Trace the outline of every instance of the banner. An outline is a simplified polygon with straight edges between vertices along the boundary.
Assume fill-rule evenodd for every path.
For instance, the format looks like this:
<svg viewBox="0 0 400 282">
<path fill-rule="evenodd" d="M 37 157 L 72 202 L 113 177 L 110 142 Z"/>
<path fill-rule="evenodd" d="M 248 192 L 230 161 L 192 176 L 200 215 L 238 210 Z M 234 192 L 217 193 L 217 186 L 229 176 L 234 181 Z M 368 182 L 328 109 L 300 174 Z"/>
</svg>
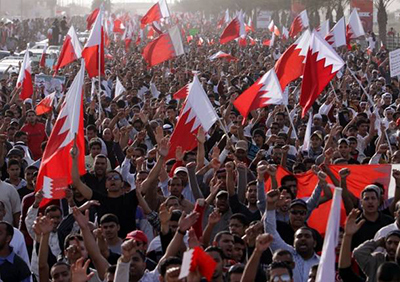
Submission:
<svg viewBox="0 0 400 282">
<path fill-rule="evenodd" d="M 56 92 L 56 96 L 59 97 L 64 91 L 65 84 L 66 80 L 66 76 L 57 76 L 45 75 L 39 74 L 41 75 L 35 75 L 35 86 L 40 89 L 43 89 L 43 92 L 45 96 L 46 96 L 54 92 Z"/>
<path fill-rule="evenodd" d="M 392 169 L 400 169 L 400 165 L 382 164 L 377 165 L 330 165 L 329 167 L 338 180 L 339 178 L 339 170 L 343 168 L 347 168 L 350 170 L 350 174 L 347 178 L 347 189 L 351 192 L 358 198 L 360 197 L 362 191 L 368 184 L 379 183 L 383 185 L 385 190 L 384 198 L 386 199 L 394 196 L 395 184 L 395 180 L 392 176 Z M 297 198 L 306 198 L 310 197 L 318 182 L 318 178 L 312 171 L 308 171 L 300 174 L 294 174 L 298 183 L 298 189 Z M 325 232 L 330 210 L 331 201 L 328 201 L 315 209 L 308 220 L 308 225 L 317 230 L 323 235 Z M 279 165 L 276 176 L 279 187 L 281 184 L 281 179 L 285 176 L 291 174 L 291 173 Z M 341 224 L 343 227 L 346 217 L 345 210 L 342 203 L 341 218 Z M 270 190 L 271 186 L 270 180 L 266 178 L 265 187 L 266 191 Z M 331 184 L 333 183 L 328 176 L 327 182 Z"/>
<path fill-rule="evenodd" d="M 400 75 L 400 49 L 399 49 L 389 52 L 389 59 L 390 71 L 390 75 L 391 77 L 395 77 Z"/>
<path fill-rule="evenodd" d="M 372 31 L 373 29 L 373 13 L 374 7 L 373 0 L 351 0 L 351 9 L 356 8 L 358 12 L 359 16 L 364 28 L 365 33 Z"/>
</svg>

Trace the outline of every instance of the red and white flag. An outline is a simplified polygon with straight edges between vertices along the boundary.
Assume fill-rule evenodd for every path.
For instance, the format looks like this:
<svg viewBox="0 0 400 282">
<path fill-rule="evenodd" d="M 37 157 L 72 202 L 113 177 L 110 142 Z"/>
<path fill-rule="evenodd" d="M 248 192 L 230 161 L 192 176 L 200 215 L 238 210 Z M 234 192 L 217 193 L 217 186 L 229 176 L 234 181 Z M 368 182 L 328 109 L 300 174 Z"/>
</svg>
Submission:
<svg viewBox="0 0 400 282">
<path fill-rule="evenodd" d="M 144 37 L 144 33 L 142 29 L 141 30 L 140 28 L 139 33 L 136 40 L 135 44 L 138 45 L 142 42 Z"/>
<path fill-rule="evenodd" d="M 224 15 L 218 23 L 217 27 L 220 28 L 226 24 L 230 21 L 229 10 L 230 9 L 226 9 L 225 13 Z"/>
<path fill-rule="evenodd" d="M 272 35 L 270 39 L 267 39 L 263 41 L 263 45 L 266 46 L 272 47 L 274 46 L 275 38 L 275 33 L 272 33 Z"/>
<path fill-rule="evenodd" d="M 85 66 L 87 71 L 90 78 L 92 78 L 99 75 L 99 74 L 104 75 L 104 40 L 103 17 L 103 11 L 101 10 L 98 15 L 94 24 L 92 28 L 87 42 L 86 43 L 82 52 L 82 57 L 85 61 Z"/>
<path fill-rule="evenodd" d="M 175 157 L 176 146 L 181 146 L 183 151 L 192 151 L 197 145 L 196 135 L 200 126 L 201 126 L 206 133 L 218 119 L 218 116 L 200 82 L 195 74 L 193 81 L 189 85 L 189 91 L 176 125 L 170 140 L 170 149 L 167 158 L 168 160 Z"/>
<path fill-rule="evenodd" d="M 39 64 L 40 67 L 45 68 L 46 57 L 47 45 L 46 45 L 42 52 L 41 58 Z"/>
<path fill-rule="evenodd" d="M 93 11 L 92 12 L 87 18 L 86 20 L 87 24 L 87 30 L 90 30 L 98 15 L 99 14 L 100 8 L 98 8 Z"/>
<path fill-rule="evenodd" d="M 55 99 L 56 92 L 53 92 L 40 101 L 40 103 L 36 105 L 35 111 L 38 116 L 42 115 L 51 111 L 54 103 Z"/>
<path fill-rule="evenodd" d="M 275 20 L 271 20 L 271 21 L 268 26 L 268 30 L 271 32 L 274 32 L 274 26 L 275 28 L 274 21 Z"/>
<path fill-rule="evenodd" d="M 274 69 L 271 69 L 258 80 L 249 88 L 236 99 L 233 103 L 236 108 L 244 118 L 243 122 L 247 118 L 249 113 L 254 110 L 265 107 L 272 104 L 283 104 L 284 100 L 283 94 L 277 77 Z"/>
<path fill-rule="evenodd" d="M 309 47 L 310 40 L 311 34 L 309 30 L 307 30 L 286 50 L 278 60 L 275 65 L 275 69 L 276 73 L 281 85 L 283 91 L 291 81 L 299 78 L 303 73 L 305 61 Z"/>
<path fill-rule="evenodd" d="M 353 9 L 353 10 L 350 16 L 349 21 L 347 25 L 346 32 L 346 38 L 348 49 L 351 50 L 351 46 L 350 43 L 351 39 L 355 39 L 365 35 L 364 29 L 356 9 Z"/>
<path fill-rule="evenodd" d="M 282 36 L 283 40 L 288 40 L 289 38 L 289 32 L 286 27 L 282 27 Z"/>
<path fill-rule="evenodd" d="M 160 0 L 155 4 L 154 4 L 146 14 L 142 17 L 141 22 L 141 28 L 143 28 L 147 25 L 152 23 L 155 21 L 160 21 L 161 19 L 169 17 L 170 15 L 169 9 L 166 0 Z"/>
<path fill-rule="evenodd" d="M 335 188 L 330 210 L 328 222 L 326 229 L 324 241 L 323 246 L 316 277 L 316 282 L 336 282 L 336 270 L 335 266 L 336 258 L 336 254 L 335 250 L 338 245 L 339 237 L 339 232 L 341 217 L 341 208 L 342 192 L 342 188 Z"/>
<path fill-rule="evenodd" d="M 279 29 L 275 24 L 274 29 L 273 33 L 275 34 L 275 36 L 279 37 L 281 34 Z"/>
<path fill-rule="evenodd" d="M 208 60 L 213 61 L 217 59 L 225 59 L 229 62 L 233 61 L 237 61 L 238 59 L 235 57 L 231 55 L 221 51 L 219 51 L 208 58 L 210 59 Z"/>
<path fill-rule="evenodd" d="M 250 42 L 248 43 L 252 46 L 256 45 L 256 43 L 255 39 L 251 38 L 253 37 L 248 36 Z"/>
<path fill-rule="evenodd" d="M 117 18 L 118 19 L 114 20 L 113 25 L 113 29 L 111 30 L 115 33 L 118 33 L 122 35 L 124 33 L 125 29 L 125 28 L 123 24 L 121 19 Z"/>
<path fill-rule="evenodd" d="M 253 24 L 252 19 L 250 16 L 248 22 L 245 26 L 245 29 L 246 33 L 251 31 L 254 32 L 255 30 Z"/>
<path fill-rule="evenodd" d="M 66 36 L 59 55 L 57 63 L 54 68 L 55 70 L 55 74 L 61 68 L 71 63 L 76 60 L 80 59 L 82 55 L 82 48 L 73 26 L 71 26 Z"/>
<path fill-rule="evenodd" d="M 125 29 L 124 33 L 123 34 L 121 39 L 124 40 L 125 46 L 125 50 L 128 51 L 133 38 L 133 27 L 131 23 L 129 23 Z"/>
<path fill-rule="evenodd" d="M 331 46 L 314 31 L 311 36 L 309 49 L 307 55 L 305 64 L 300 98 L 299 103 L 302 107 L 302 115 L 303 117 L 326 86 L 335 76 L 338 71 L 344 66 L 344 62 L 342 59 Z"/>
<path fill-rule="evenodd" d="M 149 67 L 154 66 L 183 54 L 184 52 L 183 45 L 179 28 L 176 26 L 170 28 L 167 33 L 162 34 L 154 40 L 147 44 L 147 45 L 143 50 L 142 54 Z"/>
<path fill-rule="evenodd" d="M 182 262 L 182 266 L 178 277 L 180 280 L 185 278 L 189 276 L 190 272 L 194 273 L 198 273 L 208 281 L 212 281 L 212 278 L 217 264 L 213 258 L 208 254 L 200 247 L 196 247 L 189 250 L 184 253 Z"/>
<path fill-rule="evenodd" d="M 244 16 L 242 12 L 239 12 L 237 16 L 232 20 L 224 30 L 220 38 L 220 43 L 223 44 L 227 43 L 239 37 L 244 36 L 246 35 L 244 21 Z"/>
<path fill-rule="evenodd" d="M 186 99 L 187 96 L 189 92 L 189 84 L 186 85 L 180 89 L 175 93 L 173 95 L 173 99 L 178 100 L 182 99 Z"/>
<path fill-rule="evenodd" d="M 296 16 L 292 23 L 289 35 L 293 38 L 304 29 L 308 28 L 309 26 L 309 21 L 308 17 L 307 12 L 308 11 L 304 10 L 297 16 Z"/>
<path fill-rule="evenodd" d="M 21 91 L 20 96 L 21 100 L 24 100 L 31 97 L 33 93 L 33 86 L 31 72 L 31 63 L 28 48 L 24 54 L 24 58 L 19 71 L 19 75 L 17 81 L 17 87 L 21 87 Z"/>
<path fill-rule="evenodd" d="M 321 24 L 317 29 L 318 33 L 319 33 L 320 37 L 324 38 L 329 34 L 330 28 L 330 24 L 329 19 L 327 20 L 322 23 Z"/>
<path fill-rule="evenodd" d="M 82 61 L 80 70 L 76 76 L 67 93 L 66 97 L 56 121 L 46 146 L 42 159 L 37 178 L 37 182 L 35 192 L 43 190 L 45 196 L 40 206 L 44 206 L 52 199 L 60 199 L 65 197 L 65 190 L 72 181 L 71 172 L 72 164 L 72 160 L 70 156 L 70 150 L 73 146 L 75 135 L 77 136 L 77 147 L 81 153 L 78 158 L 79 170 L 80 175 L 85 174 L 84 150 L 85 146 L 84 131 L 83 105 L 84 81 L 84 63 Z"/>
<path fill-rule="evenodd" d="M 335 25 L 331 30 L 327 36 L 325 38 L 326 41 L 332 46 L 337 48 L 346 45 L 346 26 L 344 17 L 342 17 Z"/>
<path fill-rule="evenodd" d="M 202 46 L 204 43 L 204 39 L 201 37 L 199 37 L 197 44 L 197 46 Z"/>
</svg>

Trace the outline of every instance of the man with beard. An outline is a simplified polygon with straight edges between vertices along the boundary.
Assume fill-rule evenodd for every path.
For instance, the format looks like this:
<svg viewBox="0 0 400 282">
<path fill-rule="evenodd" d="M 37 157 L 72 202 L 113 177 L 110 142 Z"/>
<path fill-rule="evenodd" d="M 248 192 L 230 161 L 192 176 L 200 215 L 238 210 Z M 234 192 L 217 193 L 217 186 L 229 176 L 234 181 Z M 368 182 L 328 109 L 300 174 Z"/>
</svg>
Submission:
<svg viewBox="0 0 400 282">
<path fill-rule="evenodd" d="M 390 232 L 384 237 L 377 240 L 369 240 L 363 243 L 355 249 L 353 253 L 354 257 L 359 265 L 361 269 L 367 277 L 367 281 L 376 281 L 376 269 L 382 264 L 386 261 L 395 261 L 397 247 L 400 241 L 400 230 L 395 230 Z M 386 249 L 386 255 L 384 252 L 380 252 L 375 249 L 380 247 Z"/>
<path fill-rule="evenodd" d="M 270 246 L 271 251 L 275 252 L 276 250 L 281 249 L 288 250 L 293 256 L 295 263 L 295 268 L 293 272 L 294 281 L 307 281 L 310 268 L 314 265 L 319 263 L 319 257 L 314 250 L 317 244 L 317 239 L 313 230 L 306 226 L 302 226 L 295 232 L 293 246 L 286 243 L 279 234 L 276 227 L 276 214 L 275 209 L 280 196 L 280 193 L 276 191 L 270 191 L 267 195 L 267 216 L 264 216 L 264 225 L 265 231 L 271 235 L 273 239 Z"/>
<path fill-rule="evenodd" d="M 228 231 L 221 231 L 216 235 L 214 240 L 213 245 L 218 247 L 222 250 L 223 256 L 224 261 L 225 259 L 224 266 L 228 265 L 228 260 L 232 259 L 232 255 L 234 246 L 234 238 L 232 234 Z"/>
</svg>

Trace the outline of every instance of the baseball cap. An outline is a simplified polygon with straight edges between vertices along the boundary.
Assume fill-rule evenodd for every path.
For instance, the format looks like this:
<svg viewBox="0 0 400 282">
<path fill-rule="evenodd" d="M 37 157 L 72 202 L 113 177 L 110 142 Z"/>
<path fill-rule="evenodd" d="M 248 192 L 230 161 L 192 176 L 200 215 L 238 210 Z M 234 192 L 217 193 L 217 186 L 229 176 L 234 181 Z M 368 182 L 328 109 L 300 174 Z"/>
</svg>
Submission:
<svg viewBox="0 0 400 282">
<path fill-rule="evenodd" d="M 163 126 L 163 130 L 168 131 L 172 131 L 173 128 L 172 125 L 168 124 L 164 124 Z"/>
<path fill-rule="evenodd" d="M 400 238 L 400 230 L 393 230 L 388 233 L 387 234 L 385 237 L 386 240 L 390 237 L 394 235 Z"/>
<path fill-rule="evenodd" d="M 363 197 L 363 194 L 366 192 L 370 192 L 372 191 L 376 193 L 379 199 L 381 196 L 381 192 L 380 188 L 377 185 L 371 184 L 369 185 L 368 185 L 363 189 L 361 193 L 361 197 Z"/>
<path fill-rule="evenodd" d="M 315 114 L 313 118 L 316 119 L 321 119 L 322 121 L 322 115 L 320 114 Z"/>
<path fill-rule="evenodd" d="M 317 136 L 320 140 L 324 140 L 323 139 L 322 135 L 320 131 L 314 131 L 310 137 Z"/>
<path fill-rule="evenodd" d="M 349 140 L 345 138 L 342 138 L 338 140 L 338 145 L 344 142 L 348 145 L 349 145 Z"/>
<path fill-rule="evenodd" d="M 248 150 L 248 145 L 247 141 L 243 140 L 239 140 L 236 144 L 235 146 L 235 150 L 239 150 L 240 149 L 246 151 Z"/>
<path fill-rule="evenodd" d="M 291 201 L 290 208 L 291 208 L 297 205 L 300 205 L 306 208 L 307 209 L 308 209 L 307 206 L 306 202 L 304 200 L 300 199 L 295 199 Z"/>
<path fill-rule="evenodd" d="M 188 171 L 186 167 L 180 166 L 181 167 L 177 167 L 174 171 L 174 175 L 175 175 L 180 172 L 186 172 L 184 173 L 188 174 Z"/>
<path fill-rule="evenodd" d="M 226 190 L 221 190 L 217 193 L 216 197 L 218 198 L 222 196 L 224 196 L 228 197 L 229 194 L 228 193 Z"/>
<path fill-rule="evenodd" d="M 137 241 L 142 242 L 146 244 L 148 243 L 148 239 L 144 232 L 140 230 L 135 230 L 127 234 L 126 239 L 133 239 Z"/>
<path fill-rule="evenodd" d="M 21 158 L 25 155 L 24 154 L 20 149 L 14 148 L 12 149 L 8 152 L 7 157 L 14 156 L 20 156 Z"/>
</svg>

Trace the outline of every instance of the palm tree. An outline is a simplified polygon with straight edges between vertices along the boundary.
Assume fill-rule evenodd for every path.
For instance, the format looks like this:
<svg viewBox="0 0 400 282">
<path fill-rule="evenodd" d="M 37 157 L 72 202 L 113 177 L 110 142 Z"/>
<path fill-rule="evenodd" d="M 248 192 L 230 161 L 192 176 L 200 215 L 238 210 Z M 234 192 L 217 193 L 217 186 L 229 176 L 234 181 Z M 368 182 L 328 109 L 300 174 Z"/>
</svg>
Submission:
<svg viewBox="0 0 400 282">
<path fill-rule="evenodd" d="M 379 33 L 379 37 L 383 44 L 386 45 L 387 26 L 388 16 L 387 9 L 390 4 L 395 0 L 375 0 L 375 6 L 377 10 L 378 27 Z"/>
</svg>

